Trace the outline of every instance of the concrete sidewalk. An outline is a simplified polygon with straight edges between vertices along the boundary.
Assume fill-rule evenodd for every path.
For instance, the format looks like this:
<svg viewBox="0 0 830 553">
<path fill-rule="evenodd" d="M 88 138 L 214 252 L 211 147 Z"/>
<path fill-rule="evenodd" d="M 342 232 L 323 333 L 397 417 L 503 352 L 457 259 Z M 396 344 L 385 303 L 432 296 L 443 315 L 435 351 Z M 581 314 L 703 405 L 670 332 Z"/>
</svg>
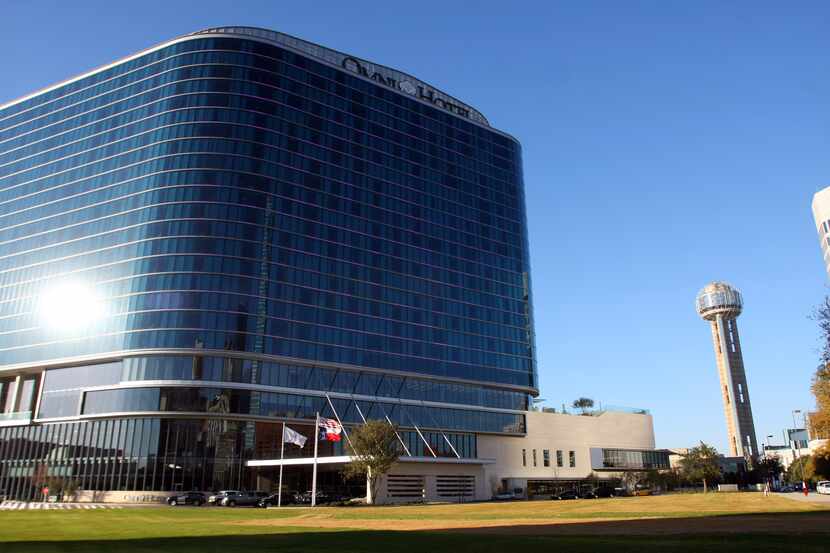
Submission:
<svg viewBox="0 0 830 553">
<path fill-rule="evenodd" d="M 82 510 L 109 510 L 129 508 L 149 508 L 168 507 L 164 504 L 118 503 L 101 503 L 79 502 L 66 502 L 54 503 L 23 501 L 5 500 L 0 503 L 0 511 L 19 510 L 69 510 L 73 509 Z"/>
<path fill-rule="evenodd" d="M 830 506 L 830 495 L 822 495 L 811 491 L 808 496 L 805 497 L 803 493 L 775 493 L 774 495 L 797 501 L 820 504 Z"/>
<path fill-rule="evenodd" d="M 35 502 L 13 501 L 5 501 L 0 504 L 0 511 L 5 510 L 57 510 L 80 509 L 90 510 L 97 509 L 121 509 L 125 506 L 120 505 L 93 503 L 57 503 Z"/>
</svg>

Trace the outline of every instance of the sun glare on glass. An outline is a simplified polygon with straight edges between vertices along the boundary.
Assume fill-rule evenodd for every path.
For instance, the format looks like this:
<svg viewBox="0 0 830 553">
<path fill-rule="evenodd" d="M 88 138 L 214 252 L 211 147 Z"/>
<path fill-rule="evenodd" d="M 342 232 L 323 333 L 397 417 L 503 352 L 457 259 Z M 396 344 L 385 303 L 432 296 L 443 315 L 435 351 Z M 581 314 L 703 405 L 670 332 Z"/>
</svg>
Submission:
<svg viewBox="0 0 830 553">
<path fill-rule="evenodd" d="M 103 316 L 103 306 L 101 301 L 89 287 L 77 282 L 66 282 L 46 289 L 39 298 L 38 312 L 43 325 L 56 330 L 67 331 L 73 331 L 83 329 Z"/>
</svg>

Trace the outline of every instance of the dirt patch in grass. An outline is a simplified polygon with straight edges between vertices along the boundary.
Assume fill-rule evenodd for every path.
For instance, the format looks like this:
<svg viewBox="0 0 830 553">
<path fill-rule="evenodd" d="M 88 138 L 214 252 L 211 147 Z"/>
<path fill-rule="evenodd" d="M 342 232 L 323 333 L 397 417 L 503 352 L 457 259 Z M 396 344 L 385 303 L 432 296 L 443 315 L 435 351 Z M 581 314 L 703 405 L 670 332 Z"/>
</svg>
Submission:
<svg viewBox="0 0 830 553">
<path fill-rule="evenodd" d="M 519 524 L 510 526 L 461 529 L 465 532 L 486 533 L 495 533 L 501 535 L 600 535 L 608 536 L 669 535 L 758 534 L 796 535 L 803 534 L 830 533 L 830 513 L 807 513 L 797 515 L 777 514 L 719 516 L 713 517 L 632 519 L 622 520 L 559 521 L 552 524 L 537 523 L 527 525 Z"/>
<path fill-rule="evenodd" d="M 255 527 L 312 528 L 335 530 L 408 531 L 439 531 L 509 535 L 634 535 L 777 534 L 830 533 L 830 509 L 776 498 L 764 498 L 760 495 L 735 495 L 729 496 L 669 496 L 596 501 L 489 503 L 461 505 L 431 505 L 390 507 L 297 509 L 292 515 L 286 511 L 244 520 L 227 521 L 226 524 Z"/>
<path fill-rule="evenodd" d="M 685 518 L 574 518 L 554 520 L 529 519 L 473 520 L 344 520 L 330 518 L 324 515 L 318 516 L 306 515 L 294 518 L 263 519 L 233 522 L 240 525 L 256 527 L 271 526 L 329 529 L 388 531 L 443 531 L 505 535 L 699 535 L 722 534 L 781 534 L 830 533 L 830 512 L 819 513 L 738 515 Z"/>
</svg>

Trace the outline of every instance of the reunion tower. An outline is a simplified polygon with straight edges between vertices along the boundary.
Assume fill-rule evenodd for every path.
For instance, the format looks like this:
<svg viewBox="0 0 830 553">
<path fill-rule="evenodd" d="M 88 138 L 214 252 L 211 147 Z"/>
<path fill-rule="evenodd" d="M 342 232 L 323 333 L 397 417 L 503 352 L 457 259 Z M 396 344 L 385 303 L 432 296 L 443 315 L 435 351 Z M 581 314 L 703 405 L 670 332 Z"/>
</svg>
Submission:
<svg viewBox="0 0 830 553">
<path fill-rule="evenodd" d="M 720 382 L 728 433 L 731 456 L 751 459 L 759 455 L 746 377 L 741 350 L 736 319 L 742 311 L 742 297 L 739 291 L 727 283 L 715 281 L 705 286 L 697 295 L 696 308 L 699 315 L 711 323 L 712 334 Z"/>
</svg>

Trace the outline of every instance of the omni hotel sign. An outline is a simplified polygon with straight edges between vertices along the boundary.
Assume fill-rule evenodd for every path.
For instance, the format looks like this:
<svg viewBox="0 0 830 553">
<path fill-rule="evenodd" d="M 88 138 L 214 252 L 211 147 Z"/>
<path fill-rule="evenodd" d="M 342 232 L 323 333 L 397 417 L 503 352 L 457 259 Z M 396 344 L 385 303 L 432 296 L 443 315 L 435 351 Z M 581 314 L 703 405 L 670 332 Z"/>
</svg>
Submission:
<svg viewBox="0 0 830 553">
<path fill-rule="evenodd" d="M 394 77 L 376 66 L 350 56 L 342 58 L 341 65 L 344 69 L 370 79 L 384 86 L 407 94 L 446 110 L 457 115 L 488 124 L 486 120 L 480 114 L 466 106 L 433 89 L 429 88 L 422 83 Z"/>
<path fill-rule="evenodd" d="M 217 27 L 193 33 L 194 35 L 224 33 L 254 37 L 298 51 L 366 78 L 386 87 L 403 93 L 481 124 L 490 127 L 490 122 L 477 110 L 429 86 L 425 83 L 397 70 L 374 64 L 300 38 L 266 29 L 255 29 L 248 27 Z"/>
<path fill-rule="evenodd" d="M 399 91 L 457 115 L 464 117 L 489 127 L 487 119 L 478 111 L 410 76 L 391 68 L 380 66 L 302 39 L 271 30 L 242 27 L 218 27 L 193 33 L 194 35 L 224 33 L 254 37 L 297 51 L 372 80 L 383 86 Z"/>
</svg>

